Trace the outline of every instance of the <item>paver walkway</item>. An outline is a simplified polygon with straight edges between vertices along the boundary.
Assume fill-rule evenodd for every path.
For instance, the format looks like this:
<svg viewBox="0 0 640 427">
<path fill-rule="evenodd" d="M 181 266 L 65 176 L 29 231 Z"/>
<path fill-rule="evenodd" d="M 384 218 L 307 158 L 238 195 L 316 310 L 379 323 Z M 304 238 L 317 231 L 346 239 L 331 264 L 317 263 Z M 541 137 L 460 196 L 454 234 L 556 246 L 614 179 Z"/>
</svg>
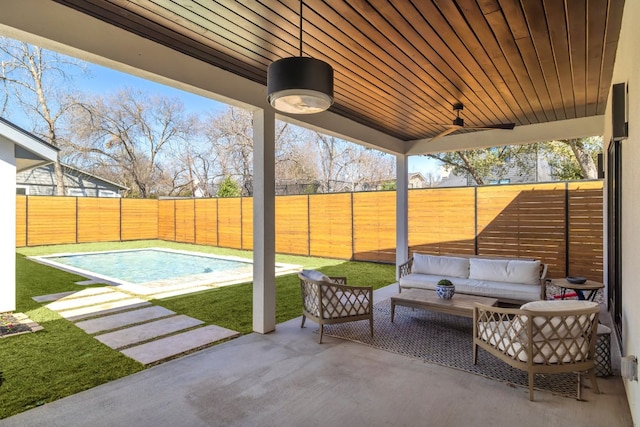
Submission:
<svg viewBox="0 0 640 427">
<path fill-rule="evenodd" d="M 46 307 L 56 312 L 101 342 L 146 365 L 160 363 L 197 349 L 203 348 L 221 340 L 238 337 L 241 333 L 214 325 L 203 326 L 203 322 L 194 318 L 176 313 L 163 307 L 154 305 L 133 295 L 119 291 L 112 287 L 95 287 L 76 292 L 67 292 L 34 297 L 35 302 L 48 303 Z"/>
</svg>

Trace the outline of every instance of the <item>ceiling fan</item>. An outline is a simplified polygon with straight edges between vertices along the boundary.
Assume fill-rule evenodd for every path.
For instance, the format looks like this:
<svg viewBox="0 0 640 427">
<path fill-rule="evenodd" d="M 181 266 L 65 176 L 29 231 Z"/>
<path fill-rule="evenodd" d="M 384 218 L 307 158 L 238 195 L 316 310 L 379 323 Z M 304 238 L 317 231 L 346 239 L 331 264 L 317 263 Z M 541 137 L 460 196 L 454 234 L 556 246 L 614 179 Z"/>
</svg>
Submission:
<svg viewBox="0 0 640 427">
<path fill-rule="evenodd" d="M 460 113 L 464 107 L 462 103 L 455 103 L 453 106 L 453 111 L 456 112 L 456 117 L 453 121 L 451 125 L 440 125 L 448 128 L 429 140 L 432 141 L 445 136 L 462 129 L 474 129 L 478 130 L 485 129 L 498 129 L 511 130 L 515 128 L 515 123 L 503 123 L 493 124 L 482 126 L 464 126 L 464 120 L 460 117 Z"/>
</svg>

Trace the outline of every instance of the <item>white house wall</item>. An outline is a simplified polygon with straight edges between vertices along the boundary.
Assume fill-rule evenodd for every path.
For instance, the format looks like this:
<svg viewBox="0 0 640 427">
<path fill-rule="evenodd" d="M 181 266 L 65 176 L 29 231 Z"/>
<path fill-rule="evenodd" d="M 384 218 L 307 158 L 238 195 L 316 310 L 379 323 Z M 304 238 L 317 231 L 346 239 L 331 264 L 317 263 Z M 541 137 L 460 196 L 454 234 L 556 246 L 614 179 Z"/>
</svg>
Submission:
<svg viewBox="0 0 640 427">
<path fill-rule="evenodd" d="M 2 202 L 2 209 L 0 209 L 0 224 L 2 224 L 2 234 L 3 238 L 0 239 L 0 257 L 3 267 L 2 278 L 0 281 L 0 313 L 14 311 L 16 302 L 15 291 L 16 282 L 15 265 L 16 205 L 15 189 L 16 173 L 16 165 L 14 143 L 0 136 L 0 184 L 0 199 Z"/>
<path fill-rule="evenodd" d="M 637 306 L 640 299 L 640 287 L 637 280 L 640 275 L 640 205 L 640 190 L 637 185 L 640 181 L 640 120 L 640 52 L 638 48 L 638 39 L 637 24 L 640 20 L 640 1 L 632 1 L 626 0 L 612 83 L 627 83 L 629 90 L 628 116 L 629 126 L 629 137 L 621 143 L 622 162 L 621 207 L 622 235 L 621 241 L 622 261 L 622 339 L 624 355 L 633 355 L 640 356 L 640 311 Z M 640 420 L 640 384 L 636 381 L 624 381 L 632 415 L 636 425 Z M 611 106 L 609 102 L 606 113 L 604 141 L 608 142 L 611 137 Z"/>
</svg>

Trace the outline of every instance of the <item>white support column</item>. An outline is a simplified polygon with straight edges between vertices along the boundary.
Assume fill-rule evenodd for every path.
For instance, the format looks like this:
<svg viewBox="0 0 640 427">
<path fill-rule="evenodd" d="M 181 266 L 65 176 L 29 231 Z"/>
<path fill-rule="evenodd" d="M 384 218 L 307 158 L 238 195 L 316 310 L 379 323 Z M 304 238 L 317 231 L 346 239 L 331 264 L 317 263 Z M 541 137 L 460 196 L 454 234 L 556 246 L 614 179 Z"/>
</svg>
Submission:
<svg viewBox="0 0 640 427">
<path fill-rule="evenodd" d="M 408 250 L 408 156 L 403 154 L 397 154 L 396 157 L 396 266 L 405 262 L 408 258 L 409 251 Z"/>
<path fill-rule="evenodd" d="M 275 330 L 276 319 L 275 308 L 276 295 L 275 278 L 275 116 L 272 110 L 258 110 L 253 113 L 253 141 L 254 145 L 253 156 L 253 248 L 253 331 L 260 333 L 267 333 Z"/>
<path fill-rule="evenodd" d="M 12 142 L 0 137 L 0 181 L 2 184 L 0 187 L 0 198 L 3 208 L 0 212 L 0 222 L 2 226 L 4 238 L 0 242 L 0 257 L 4 266 L 2 277 L 0 281 L 0 313 L 7 312 L 13 312 L 16 308 L 16 283 L 15 260 L 16 214 L 16 195 L 15 191 L 16 183 L 16 169 L 15 148 Z"/>
</svg>

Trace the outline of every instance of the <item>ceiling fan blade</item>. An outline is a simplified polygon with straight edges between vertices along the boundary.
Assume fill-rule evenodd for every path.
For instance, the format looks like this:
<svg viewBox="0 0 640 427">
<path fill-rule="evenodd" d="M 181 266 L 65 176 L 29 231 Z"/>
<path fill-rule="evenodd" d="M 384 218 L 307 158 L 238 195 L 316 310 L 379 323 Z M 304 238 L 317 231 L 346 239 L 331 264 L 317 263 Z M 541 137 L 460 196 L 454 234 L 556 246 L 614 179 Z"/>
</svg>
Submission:
<svg viewBox="0 0 640 427">
<path fill-rule="evenodd" d="M 452 126 L 447 129 L 443 131 L 439 134 L 430 139 L 429 142 L 431 142 L 454 132 L 463 128 L 460 126 Z M 449 126 L 451 125 L 447 125 L 445 126 Z"/>
<path fill-rule="evenodd" d="M 515 125 L 515 123 L 505 123 L 503 124 L 494 124 L 483 126 L 466 126 L 463 128 L 468 129 L 499 129 L 510 130 L 514 129 Z"/>
</svg>

